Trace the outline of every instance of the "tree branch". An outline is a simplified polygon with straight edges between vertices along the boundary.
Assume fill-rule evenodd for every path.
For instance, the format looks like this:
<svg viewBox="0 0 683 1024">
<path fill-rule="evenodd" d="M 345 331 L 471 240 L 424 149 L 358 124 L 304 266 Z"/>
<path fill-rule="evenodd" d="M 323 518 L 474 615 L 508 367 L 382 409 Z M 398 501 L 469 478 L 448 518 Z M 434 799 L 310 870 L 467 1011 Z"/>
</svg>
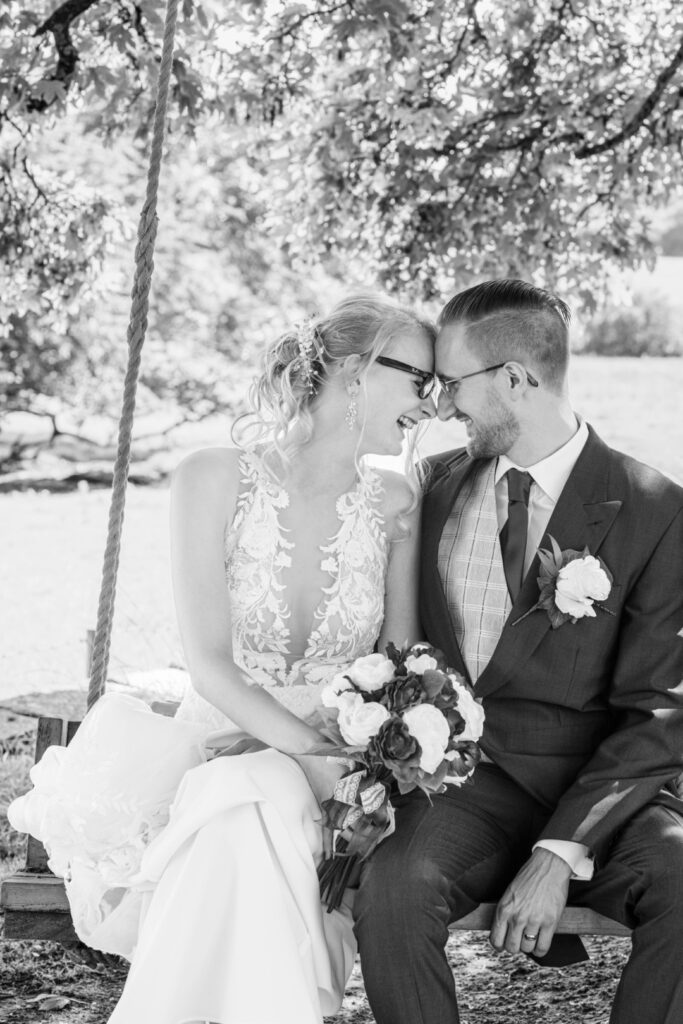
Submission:
<svg viewBox="0 0 683 1024">
<path fill-rule="evenodd" d="M 332 5 L 328 7 L 319 8 L 317 7 L 313 10 L 302 14 L 292 20 L 289 24 L 282 26 L 281 30 L 274 33 L 272 38 L 283 41 L 286 36 L 295 37 L 296 33 L 307 20 L 320 18 L 326 15 L 331 15 L 347 7 L 353 11 L 353 5 L 351 0 L 341 0 L 341 2 Z"/>
<path fill-rule="evenodd" d="M 36 196 L 30 208 L 32 208 L 40 197 L 45 203 L 49 203 L 49 199 L 45 192 L 36 180 L 28 164 L 27 156 L 24 156 L 22 160 L 22 165 L 24 172 L 33 186 L 36 192 Z"/>
<path fill-rule="evenodd" d="M 586 144 L 577 150 L 575 154 L 577 158 L 582 159 L 602 153 L 614 148 L 637 133 L 639 129 L 653 111 L 659 101 L 667 86 L 683 63 L 683 38 L 674 56 L 667 67 L 661 71 L 656 80 L 655 87 L 636 113 L 621 131 L 597 144 L 591 145 Z"/>
<path fill-rule="evenodd" d="M 68 89 L 76 69 L 79 56 L 71 38 L 70 29 L 73 22 L 89 9 L 97 4 L 101 0 L 65 0 L 35 31 L 33 36 L 41 36 L 49 32 L 53 35 L 58 58 L 56 69 L 50 77 L 50 81 L 60 81 Z M 27 104 L 30 111 L 44 112 L 55 100 L 33 99 Z"/>
</svg>

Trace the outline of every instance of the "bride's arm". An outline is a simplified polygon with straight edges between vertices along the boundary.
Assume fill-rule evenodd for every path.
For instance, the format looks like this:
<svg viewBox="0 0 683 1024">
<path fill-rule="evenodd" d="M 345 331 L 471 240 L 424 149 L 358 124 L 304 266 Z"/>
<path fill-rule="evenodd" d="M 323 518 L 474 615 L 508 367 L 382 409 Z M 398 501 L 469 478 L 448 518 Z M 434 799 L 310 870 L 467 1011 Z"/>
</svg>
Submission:
<svg viewBox="0 0 683 1024">
<path fill-rule="evenodd" d="M 421 508 L 419 503 L 409 512 L 402 511 L 411 504 L 412 495 L 404 478 L 392 473 L 385 475 L 385 484 L 389 506 L 387 519 L 392 538 L 385 587 L 385 615 L 378 643 L 378 650 L 383 653 L 389 640 L 399 647 L 404 643 L 414 644 L 422 638 L 418 602 L 420 543 L 420 516 Z"/>
<path fill-rule="evenodd" d="M 319 732 L 287 710 L 259 685 L 249 685 L 249 678 L 236 664 L 232 651 L 230 597 L 224 574 L 224 534 L 234 515 L 239 487 L 239 453 L 233 449 L 214 448 L 197 452 L 183 460 L 174 473 L 171 490 L 171 558 L 174 594 L 180 632 L 188 668 L 195 690 L 245 731 L 268 745 L 290 754 L 304 754 L 322 744 L 322 738 Z"/>
</svg>

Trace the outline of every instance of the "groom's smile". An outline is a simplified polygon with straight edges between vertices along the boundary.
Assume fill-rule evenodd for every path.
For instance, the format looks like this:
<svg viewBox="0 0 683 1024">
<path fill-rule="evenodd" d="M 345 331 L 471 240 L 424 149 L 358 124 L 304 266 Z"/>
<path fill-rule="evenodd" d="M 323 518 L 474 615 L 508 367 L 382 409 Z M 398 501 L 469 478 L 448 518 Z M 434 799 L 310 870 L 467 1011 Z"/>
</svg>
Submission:
<svg viewBox="0 0 683 1024">
<path fill-rule="evenodd" d="M 499 365 L 490 367 L 483 364 L 467 345 L 466 325 L 454 322 L 443 327 L 437 337 L 435 355 L 436 374 L 440 384 L 437 413 L 440 420 L 445 421 L 455 418 L 464 424 L 468 435 L 467 451 L 474 458 L 495 457 L 508 451 L 519 435 L 519 425 L 513 411 L 509 408 L 496 385 L 495 376 L 503 368 Z"/>
</svg>

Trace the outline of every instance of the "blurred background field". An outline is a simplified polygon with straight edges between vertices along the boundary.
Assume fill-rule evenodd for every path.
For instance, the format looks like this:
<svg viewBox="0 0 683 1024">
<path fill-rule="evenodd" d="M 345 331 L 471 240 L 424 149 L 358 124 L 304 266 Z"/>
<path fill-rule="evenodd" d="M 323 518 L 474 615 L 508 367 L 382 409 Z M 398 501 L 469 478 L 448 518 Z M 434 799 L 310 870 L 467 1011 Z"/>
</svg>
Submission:
<svg viewBox="0 0 683 1024">
<path fill-rule="evenodd" d="M 0 534 L 3 550 L 0 584 L 0 699 L 32 691 L 66 690 L 85 686 L 85 633 L 94 623 L 106 524 L 109 490 L 81 488 L 64 494 L 25 492 L 0 493 Z M 683 391 L 683 360 L 589 357 L 575 357 L 572 366 L 572 391 L 576 408 L 610 444 L 683 481 L 683 417 L 680 410 Z M 168 492 L 166 483 L 156 487 L 130 487 L 125 522 L 110 671 L 115 678 L 136 670 L 183 665 L 182 654 L 175 624 L 168 563 Z M 178 461 L 185 452 L 209 444 L 229 444 L 229 421 L 220 419 L 184 428 L 173 448 L 162 455 L 166 467 Z M 419 446 L 423 454 L 456 446 L 464 441 L 464 431 L 455 421 L 445 424 L 432 423 Z"/>
</svg>

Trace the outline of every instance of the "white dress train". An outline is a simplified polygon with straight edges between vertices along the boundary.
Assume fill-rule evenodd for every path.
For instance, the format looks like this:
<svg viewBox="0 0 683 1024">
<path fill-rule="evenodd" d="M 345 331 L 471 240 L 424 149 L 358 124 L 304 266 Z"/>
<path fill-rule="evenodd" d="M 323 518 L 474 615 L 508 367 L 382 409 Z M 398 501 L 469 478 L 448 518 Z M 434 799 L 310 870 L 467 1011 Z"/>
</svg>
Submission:
<svg viewBox="0 0 683 1024">
<path fill-rule="evenodd" d="M 32 771 L 33 790 L 10 805 L 11 825 L 41 838 L 49 851 L 51 868 L 64 878 L 77 934 L 90 945 L 131 959 L 127 983 L 109 1024 L 316 1024 L 339 1009 L 356 950 L 349 906 L 329 914 L 320 902 L 316 869 L 322 857 L 320 811 L 304 774 L 294 760 L 273 749 L 209 759 L 209 751 L 240 732 L 230 720 L 191 689 L 174 719 L 153 714 L 142 700 L 117 694 L 105 695 L 88 714 L 68 748 L 50 748 Z M 371 469 L 364 470 L 355 488 L 337 501 L 338 531 L 321 550 L 321 569 L 329 575 L 303 659 L 288 657 L 288 608 L 279 573 L 291 564 L 291 545 L 279 523 L 279 511 L 289 503 L 286 491 L 272 481 L 256 454 L 241 455 L 242 486 L 236 513 L 225 539 L 226 582 L 230 593 L 235 657 L 252 679 L 302 718 L 316 707 L 321 685 L 355 658 L 371 652 L 381 626 L 388 547 L 380 511 L 381 479 Z"/>
</svg>

